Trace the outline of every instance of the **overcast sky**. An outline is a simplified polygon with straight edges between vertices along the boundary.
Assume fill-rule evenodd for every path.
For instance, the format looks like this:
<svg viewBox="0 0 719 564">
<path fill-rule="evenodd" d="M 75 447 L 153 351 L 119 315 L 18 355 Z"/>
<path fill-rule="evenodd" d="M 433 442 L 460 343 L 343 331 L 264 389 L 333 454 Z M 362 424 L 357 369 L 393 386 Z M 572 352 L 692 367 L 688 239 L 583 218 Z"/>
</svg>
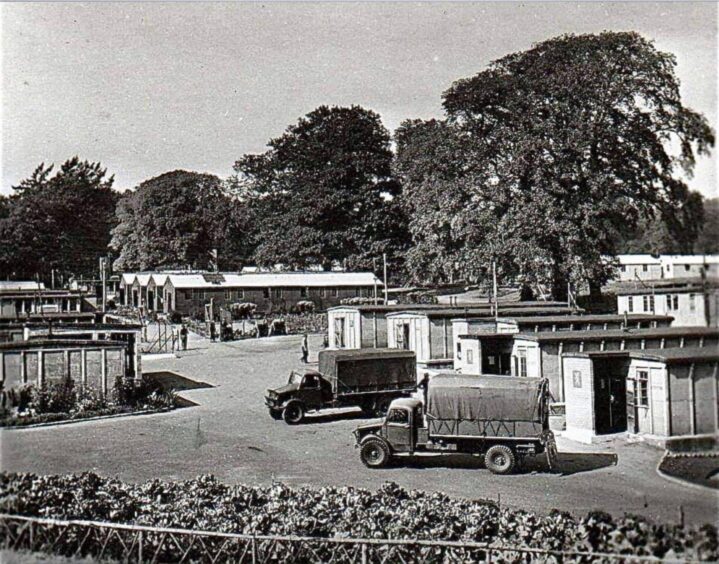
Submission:
<svg viewBox="0 0 719 564">
<path fill-rule="evenodd" d="M 2 193 L 6 193 L 42 161 L 59 163 L 76 154 L 85 159 L 102 162 L 116 178 L 116 187 L 122 191 L 161 173 L 180 168 L 229 176 L 234 161 L 247 152 L 262 152 L 266 141 L 319 105 L 361 105 L 379 112 L 386 126 L 393 130 L 403 119 L 441 117 L 441 93 L 456 79 L 476 74 L 492 60 L 558 34 L 634 30 L 655 41 L 659 49 L 676 53 L 684 103 L 703 113 L 717 129 L 717 3 L 677 3 L 279 3 L 269 2 L 236 4 L 214 3 L 17 3 L 0 5 L 2 40 Z M 717 153 L 701 160 L 690 186 L 708 196 L 717 195 Z"/>
</svg>

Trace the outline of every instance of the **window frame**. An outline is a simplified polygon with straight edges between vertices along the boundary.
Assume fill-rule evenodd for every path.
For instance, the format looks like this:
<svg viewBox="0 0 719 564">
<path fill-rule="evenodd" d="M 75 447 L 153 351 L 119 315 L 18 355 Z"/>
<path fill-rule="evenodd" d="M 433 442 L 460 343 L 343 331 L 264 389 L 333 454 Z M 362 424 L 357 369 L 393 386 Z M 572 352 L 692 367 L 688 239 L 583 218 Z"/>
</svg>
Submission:
<svg viewBox="0 0 719 564">
<path fill-rule="evenodd" d="M 638 368 L 635 373 L 635 387 L 634 402 L 636 407 L 649 408 L 649 370 L 645 368 Z"/>
</svg>

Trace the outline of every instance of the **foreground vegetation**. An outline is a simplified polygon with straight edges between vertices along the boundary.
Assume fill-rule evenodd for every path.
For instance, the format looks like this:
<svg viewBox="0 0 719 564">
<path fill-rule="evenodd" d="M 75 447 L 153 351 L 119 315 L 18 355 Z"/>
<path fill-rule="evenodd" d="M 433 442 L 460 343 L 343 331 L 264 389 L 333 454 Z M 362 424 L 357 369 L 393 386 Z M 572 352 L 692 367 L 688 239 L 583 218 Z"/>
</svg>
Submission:
<svg viewBox="0 0 719 564">
<path fill-rule="evenodd" d="M 278 483 L 270 486 L 224 485 L 211 476 L 202 476 L 187 482 L 164 482 L 155 480 L 142 484 L 128 484 L 91 473 L 66 476 L 45 476 L 0 473 L 0 513 L 50 518 L 94 520 L 153 526 L 251 534 L 293 535 L 323 537 L 455 540 L 493 543 L 498 546 L 526 547 L 583 552 L 603 552 L 715 561 L 719 558 L 716 527 L 709 524 L 697 527 L 653 523 L 644 518 L 630 515 L 615 518 L 603 512 L 592 512 L 580 520 L 565 512 L 556 510 L 545 516 L 520 510 L 499 507 L 491 501 L 452 498 L 444 494 L 405 490 L 393 483 L 386 483 L 376 492 L 349 487 L 293 488 Z M 61 542 L 56 549 L 62 554 Z"/>
</svg>

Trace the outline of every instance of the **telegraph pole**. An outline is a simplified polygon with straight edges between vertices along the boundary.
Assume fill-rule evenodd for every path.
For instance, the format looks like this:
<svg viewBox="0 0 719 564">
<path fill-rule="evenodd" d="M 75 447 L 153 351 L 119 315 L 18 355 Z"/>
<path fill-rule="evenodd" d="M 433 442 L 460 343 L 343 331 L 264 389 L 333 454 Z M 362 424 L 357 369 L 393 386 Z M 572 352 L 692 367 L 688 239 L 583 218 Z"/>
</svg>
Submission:
<svg viewBox="0 0 719 564">
<path fill-rule="evenodd" d="M 492 261 L 493 285 L 493 295 L 495 314 L 495 323 L 498 319 L 498 293 L 497 284 L 496 265 L 496 261 Z"/>
<path fill-rule="evenodd" d="M 377 305 L 377 285 L 376 264 L 376 260 L 377 259 L 373 258 L 373 270 L 372 268 L 373 275 L 374 297 L 374 305 Z"/>
<path fill-rule="evenodd" d="M 388 303 L 388 298 L 387 275 L 387 257 L 386 253 L 383 253 L 383 267 L 384 289 L 384 304 L 387 305 Z"/>
<path fill-rule="evenodd" d="M 102 289 L 102 312 L 104 313 L 106 310 L 107 297 L 106 280 L 106 265 L 107 257 L 100 257 L 100 270 Z"/>
</svg>

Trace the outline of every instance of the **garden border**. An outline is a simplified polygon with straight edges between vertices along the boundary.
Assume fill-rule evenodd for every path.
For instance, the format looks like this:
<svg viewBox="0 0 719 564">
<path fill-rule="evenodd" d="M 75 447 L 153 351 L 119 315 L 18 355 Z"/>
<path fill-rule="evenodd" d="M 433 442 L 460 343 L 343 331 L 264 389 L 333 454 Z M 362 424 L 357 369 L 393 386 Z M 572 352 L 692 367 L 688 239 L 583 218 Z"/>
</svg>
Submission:
<svg viewBox="0 0 719 564">
<path fill-rule="evenodd" d="M 160 408 L 152 410 L 145 410 L 96 416 L 84 418 L 70 419 L 65 419 L 56 421 L 37 423 L 25 425 L 0 426 L 0 431 L 16 431 L 28 429 L 48 427 L 53 426 L 66 425 L 76 423 L 95 421 L 125 417 L 130 417 L 144 415 L 149 415 L 163 413 L 173 411 L 180 408 L 178 406 L 173 408 Z"/>
</svg>

